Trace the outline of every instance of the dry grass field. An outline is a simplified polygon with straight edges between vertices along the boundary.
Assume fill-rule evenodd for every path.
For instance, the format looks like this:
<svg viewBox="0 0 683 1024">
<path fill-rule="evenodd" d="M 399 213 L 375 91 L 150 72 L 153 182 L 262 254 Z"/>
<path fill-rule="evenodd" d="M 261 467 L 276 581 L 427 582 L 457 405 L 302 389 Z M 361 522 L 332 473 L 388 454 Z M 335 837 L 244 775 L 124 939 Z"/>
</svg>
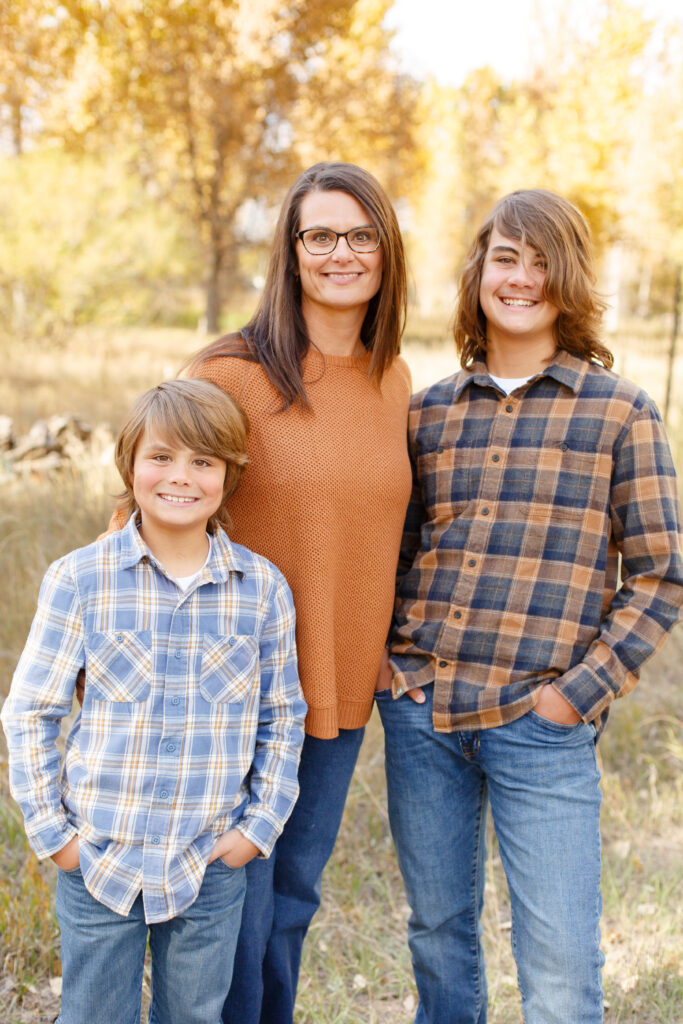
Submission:
<svg viewBox="0 0 683 1024">
<path fill-rule="evenodd" d="M 647 668 L 637 691 L 616 706 L 599 750 L 603 774 L 604 892 L 603 943 L 606 957 L 606 1024 L 677 1024 L 683 1019 L 682 928 L 680 901 L 683 878 L 683 795 L 681 786 L 683 701 L 680 683 L 683 631 L 679 629 Z M 405 939 L 407 910 L 391 844 L 386 816 L 381 725 L 372 717 L 349 797 L 340 839 L 324 881 L 323 906 L 312 925 L 305 952 L 296 1024 L 410 1024 L 414 1017 L 415 996 Z M 131 330 L 124 332 L 87 331 L 57 349 L 0 339 L 3 379 L 0 383 L 0 412 L 13 416 L 17 431 L 24 431 L 37 417 L 66 412 L 115 427 L 132 396 L 162 378 L 172 376 L 200 342 L 188 331 Z M 110 468 L 85 465 L 51 478 L 6 482 L 0 516 L 0 572 L 4 594 L 0 619 L 0 697 L 4 697 L 27 632 L 41 576 L 54 557 L 93 538 L 105 525 L 117 482 Z M 0 1023 L 5 1024 L 47 1024 L 57 1013 L 58 941 L 51 903 L 55 872 L 51 863 L 39 865 L 25 843 L 20 813 L 7 795 L 5 748 L 0 744 Z M 492 1024 L 520 1024 L 521 1016 L 509 943 L 509 904 L 494 835 L 489 836 L 485 929 Z M 418 388 L 455 370 L 455 358 L 447 342 L 409 340 L 404 349 Z M 636 342 L 618 352 L 617 368 L 642 383 L 658 401 L 663 398 L 663 344 L 652 352 Z M 672 417 L 679 468 L 683 470 L 683 431 Z M 673 395 L 683 395 L 680 376 Z"/>
</svg>

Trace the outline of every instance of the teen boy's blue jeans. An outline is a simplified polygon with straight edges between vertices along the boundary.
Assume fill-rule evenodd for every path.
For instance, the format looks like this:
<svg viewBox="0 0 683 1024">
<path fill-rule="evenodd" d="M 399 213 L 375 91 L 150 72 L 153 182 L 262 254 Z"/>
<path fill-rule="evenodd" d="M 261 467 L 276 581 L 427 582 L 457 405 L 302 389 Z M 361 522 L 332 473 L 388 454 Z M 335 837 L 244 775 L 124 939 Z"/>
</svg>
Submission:
<svg viewBox="0 0 683 1024">
<path fill-rule="evenodd" d="M 321 739 L 306 735 L 298 774 L 300 791 L 296 805 L 269 859 L 252 860 L 247 866 L 247 891 L 231 989 L 223 1010 L 223 1024 L 292 1024 L 302 947 L 309 924 L 320 903 L 322 873 L 333 849 L 340 825 L 347 793 L 364 734 L 364 728 L 340 731 L 335 739 Z"/>
<path fill-rule="evenodd" d="M 139 1024 L 144 960 L 148 930 L 152 962 L 152 1000 L 149 1013 L 149 1024 L 217 1024 L 229 986 L 245 888 L 245 869 L 233 869 L 218 860 L 208 866 L 197 898 L 192 905 L 172 920 L 146 925 L 140 894 L 127 917 L 120 916 L 94 899 L 86 889 L 80 869 L 59 873 L 57 887 L 57 915 L 61 931 L 62 967 L 63 978 L 61 1012 L 56 1024 Z"/>
<path fill-rule="evenodd" d="M 420 1002 L 414 1024 L 486 1024 L 487 997 L 480 924 L 485 878 L 485 820 L 489 801 L 511 898 L 513 945 L 525 1024 L 599 1024 L 603 1018 L 599 919 L 601 910 L 599 810 L 601 801 L 593 725 L 562 726 L 531 712 L 508 725 L 472 732 L 435 733 L 432 726 L 433 685 L 425 688 L 426 702 L 419 706 L 407 694 L 395 701 L 383 690 L 377 701 L 384 727 L 390 822 L 410 908 L 409 941 Z"/>
</svg>

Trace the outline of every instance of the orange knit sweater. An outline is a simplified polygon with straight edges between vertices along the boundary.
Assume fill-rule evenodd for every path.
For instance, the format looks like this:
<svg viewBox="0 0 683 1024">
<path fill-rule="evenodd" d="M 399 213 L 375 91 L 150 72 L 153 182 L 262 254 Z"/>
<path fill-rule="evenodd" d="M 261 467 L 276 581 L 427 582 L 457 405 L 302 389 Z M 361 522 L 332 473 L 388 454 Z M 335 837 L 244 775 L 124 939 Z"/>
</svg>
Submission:
<svg viewBox="0 0 683 1024">
<path fill-rule="evenodd" d="M 248 465 L 228 506 L 233 523 L 232 538 L 267 558 L 280 568 L 291 586 L 296 606 L 299 671 L 308 709 L 306 732 L 321 738 L 334 738 L 340 729 L 364 726 L 371 714 L 374 686 L 393 608 L 395 573 L 403 523 L 412 483 L 406 440 L 407 418 L 411 386 L 409 368 L 399 357 L 385 374 L 380 390 L 367 379 L 369 357 L 324 357 L 312 349 L 304 360 L 304 379 L 312 410 L 307 412 L 295 405 L 280 413 L 281 397 L 258 364 L 236 357 L 216 357 L 194 372 L 216 383 L 239 401 L 249 416 Z"/>
</svg>

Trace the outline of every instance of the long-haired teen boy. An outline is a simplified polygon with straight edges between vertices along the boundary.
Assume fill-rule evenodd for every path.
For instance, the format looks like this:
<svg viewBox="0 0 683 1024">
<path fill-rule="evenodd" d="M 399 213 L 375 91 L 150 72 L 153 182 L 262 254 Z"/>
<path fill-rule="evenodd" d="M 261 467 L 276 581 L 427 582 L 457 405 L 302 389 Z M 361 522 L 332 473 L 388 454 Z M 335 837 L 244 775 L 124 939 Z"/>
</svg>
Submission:
<svg viewBox="0 0 683 1024">
<path fill-rule="evenodd" d="M 484 895 L 485 821 L 489 804 L 509 885 L 512 910 L 512 940 L 526 1024 L 598 1024 L 603 1018 L 600 937 L 600 791 L 594 744 L 613 701 L 634 687 L 641 664 L 656 650 L 681 612 L 683 580 L 676 478 L 661 419 L 651 400 L 638 386 L 611 373 L 612 357 L 598 335 L 603 306 L 594 293 L 590 233 L 579 211 L 559 196 L 538 189 L 509 194 L 494 207 L 472 245 L 461 282 L 454 334 L 463 369 L 412 398 L 409 431 L 415 483 L 403 539 L 391 653 L 395 687 L 378 698 L 385 730 L 390 819 L 410 906 L 409 940 L 420 999 L 416 1024 L 485 1024 L 487 1003 L 480 920 Z"/>
</svg>

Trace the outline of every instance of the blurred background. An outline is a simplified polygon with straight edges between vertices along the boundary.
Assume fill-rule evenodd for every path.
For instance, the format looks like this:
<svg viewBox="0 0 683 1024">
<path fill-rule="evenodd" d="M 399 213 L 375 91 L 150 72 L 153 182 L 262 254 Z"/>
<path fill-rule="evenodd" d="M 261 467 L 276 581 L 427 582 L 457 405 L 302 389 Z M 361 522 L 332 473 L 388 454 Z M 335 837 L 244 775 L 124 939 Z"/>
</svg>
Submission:
<svg viewBox="0 0 683 1024">
<path fill-rule="evenodd" d="M 541 187 L 559 191 L 579 206 L 590 222 L 599 257 L 600 288 L 610 304 L 605 326 L 617 371 L 643 384 L 665 415 L 679 469 L 683 469 L 682 374 L 676 352 L 683 256 L 683 7 L 678 0 L 478 0 L 63 0 L 18 0 L 0 5 L 0 481 L 0 578 L 5 582 L 0 620 L 0 697 L 6 693 L 31 620 L 40 579 L 53 558 L 94 538 L 105 526 L 118 484 L 111 470 L 111 438 L 134 395 L 177 371 L 206 338 L 245 323 L 258 301 L 277 210 L 291 181 L 307 165 L 326 158 L 353 161 L 375 172 L 395 204 L 409 253 L 411 304 L 404 348 L 417 389 L 456 370 L 450 331 L 459 265 L 475 228 L 496 200 L 514 188 Z M 673 1024 L 683 1019 L 683 982 L 680 965 L 683 809 L 679 631 L 646 673 L 634 695 L 616 707 L 600 749 L 604 780 L 606 1021 L 633 1024 Z M 381 730 L 373 719 L 354 781 L 341 837 L 307 946 L 297 1019 L 302 1024 L 407 1024 L 414 1018 L 415 998 L 405 940 L 406 910 L 386 823 Z M 7 1024 L 48 1021 L 57 1013 L 59 957 L 51 905 L 52 865 L 39 866 L 26 847 L 20 815 L 6 794 L 5 747 L 0 745 L 0 1017 Z M 485 927 L 494 1024 L 519 1024 L 521 1016 L 509 946 L 509 905 L 492 834 Z"/>
</svg>

